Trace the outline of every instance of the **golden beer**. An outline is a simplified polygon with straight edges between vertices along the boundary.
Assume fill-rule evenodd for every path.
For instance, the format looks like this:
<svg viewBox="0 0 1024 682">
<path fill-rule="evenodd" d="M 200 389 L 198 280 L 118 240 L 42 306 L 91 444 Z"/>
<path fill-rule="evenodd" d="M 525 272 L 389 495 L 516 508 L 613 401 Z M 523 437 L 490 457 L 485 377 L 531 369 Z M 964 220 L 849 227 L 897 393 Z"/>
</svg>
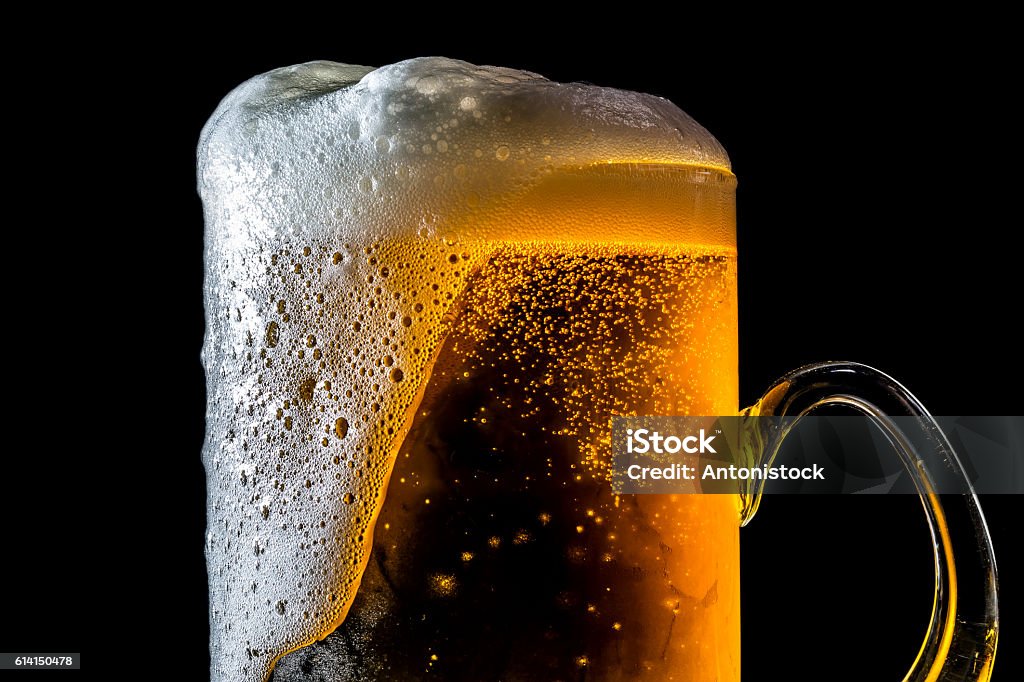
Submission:
<svg viewBox="0 0 1024 682">
<path fill-rule="evenodd" d="M 738 502 L 730 496 L 615 496 L 610 489 L 610 428 L 613 415 L 731 414 L 737 410 L 734 176 L 715 138 L 670 103 L 651 96 L 578 84 L 553 84 L 534 74 L 431 58 L 376 69 L 317 62 L 268 72 L 240 86 L 221 103 L 199 141 L 199 180 L 206 220 L 206 334 L 203 353 L 208 385 L 207 435 L 203 453 L 208 489 L 207 552 L 213 682 L 306 679 L 310 674 L 350 680 L 739 679 Z"/>
<path fill-rule="evenodd" d="M 358 492 L 349 503 L 366 505 L 367 521 L 378 512 L 367 566 L 344 622 L 318 652 L 354 680 L 379 679 L 509 680 L 572 679 L 718 680 L 739 679 L 738 508 L 731 496 L 617 496 L 611 493 L 608 455 L 612 414 L 719 414 L 736 412 L 735 252 L 712 231 L 706 243 L 632 243 L 620 237 L 662 222 L 667 235 L 682 212 L 695 219 L 694 205 L 716 213 L 705 218 L 714 227 L 729 219 L 712 195 L 733 191 L 732 177 L 713 169 L 621 164 L 557 171 L 506 210 L 521 220 L 549 220 L 543 231 L 554 235 L 594 232 L 592 240 L 515 242 L 516 222 L 507 216 L 509 240 L 433 246 L 428 239 L 378 244 L 353 256 L 385 275 L 369 313 L 394 322 L 384 339 L 365 339 L 355 327 L 367 308 L 343 299 L 310 306 L 315 318 L 343 319 L 306 336 L 326 336 L 322 370 L 348 392 L 350 380 L 337 381 L 357 358 L 367 358 L 368 391 L 353 392 L 350 402 L 365 411 L 355 419 L 378 423 L 381 441 L 403 420 L 370 401 L 384 383 L 426 386 L 410 406 L 409 434 L 391 441 L 399 452 L 384 495 Z M 334 267 L 334 252 L 309 248 L 278 254 L 281 301 L 300 297 L 310 271 Z M 412 357 L 432 357 L 430 362 L 399 366 L 392 347 L 412 344 Z M 327 444 L 338 438 L 336 417 L 329 413 L 319 423 Z M 281 662 L 280 680 L 313 651 L 302 651 Z M 335 628 L 335 619 L 314 613 L 321 638 Z M 300 332 L 294 353 L 309 356 Z"/>
</svg>

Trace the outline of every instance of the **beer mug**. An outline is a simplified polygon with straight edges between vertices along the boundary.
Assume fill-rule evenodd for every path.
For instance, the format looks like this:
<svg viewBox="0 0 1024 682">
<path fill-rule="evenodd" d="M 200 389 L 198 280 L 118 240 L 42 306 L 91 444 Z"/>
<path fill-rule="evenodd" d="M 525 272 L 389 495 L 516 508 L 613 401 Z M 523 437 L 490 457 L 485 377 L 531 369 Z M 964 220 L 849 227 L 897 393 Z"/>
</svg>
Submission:
<svg viewBox="0 0 1024 682">
<path fill-rule="evenodd" d="M 608 483 L 612 416 L 738 414 L 734 177 L 725 151 L 711 135 L 671 103 L 657 97 L 581 84 L 556 84 L 530 73 L 435 58 L 408 61 L 379 69 L 316 62 L 270 72 L 241 85 L 224 100 L 202 132 L 198 173 L 206 220 L 206 333 L 203 351 L 209 393 L 204 461 L 207 473 L 212 679 L 216 681 L 331 680 L 740 680 L 739 529 L 758 508 L 759 488 L 736 495 L 618 495 Z M 952 450 L 923 407 L 897 382 L 863 365 L 826 363 L 798 369 L 775 384 L 745 415 L 796 416 L 828 404 L 846 404 L 878 419 L 916 480 L 935 542 L 936 596 L 927 637 L 907 680 L 988 679 L 997 643 L 996 567 L 981 510 Z M 962 495 L 938 499 L 921 448 L 932 451 L 963 482 Z M 770 462 L 786 432 L 754 426 L 758 462 Z M 917 415 L 917 433 L 908 433 L 885 415 Z"/>
</svg>

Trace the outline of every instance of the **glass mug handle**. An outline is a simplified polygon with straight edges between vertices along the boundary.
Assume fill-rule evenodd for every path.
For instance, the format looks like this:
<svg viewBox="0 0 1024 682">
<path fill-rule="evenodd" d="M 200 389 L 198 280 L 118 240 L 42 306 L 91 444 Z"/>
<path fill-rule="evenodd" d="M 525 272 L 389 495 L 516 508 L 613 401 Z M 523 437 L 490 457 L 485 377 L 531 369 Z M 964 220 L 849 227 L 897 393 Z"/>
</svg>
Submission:
<svg viewBox="0 0 1024 682">
<path fill-rule="evenodd" d="M 990 679 L 998 637 L 997 569 L 991 539 L 977 498 L 957 456 L 935 420 L 909 391 L 886 374 L 864 365 L 845 362 L 828 362 L 804 366 L 779 379 L 754 405 L 741 412 L 742 417 L 800 417 L 823 405 L 845 405 L 872 417 L 894 447 L 918 489 L 932 537 L 936 581 L 934 602 L 929 626 L 920 652 L 903 682 L 943 682 Z M 743 421 L 746 456 L 756 465 L 771 464 L 795 420 L 751 419 Z M 741 491 L 742 525 L 746 525 L 758 508 L 765 481 L 752 481 Z M 939 498 L 933 482 L 941 475 L 945 492 L 948 480 L 956 481 L 960 493 Z M 926 468 L 924 460 L 941 463 L 939 467 Z M 917 419 L 894 421 L 893 417 L 911 416 Z"/>
</svg>

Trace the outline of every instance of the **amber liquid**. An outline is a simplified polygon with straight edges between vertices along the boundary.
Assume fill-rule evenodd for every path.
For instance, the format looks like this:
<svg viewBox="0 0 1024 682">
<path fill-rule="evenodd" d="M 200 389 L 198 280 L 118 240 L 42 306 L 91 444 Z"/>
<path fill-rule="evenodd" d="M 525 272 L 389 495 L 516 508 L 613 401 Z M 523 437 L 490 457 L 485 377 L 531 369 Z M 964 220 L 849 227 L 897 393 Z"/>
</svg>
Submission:
<svg viewBox="0 0 1024 682">
<path fill-rule="evenodd" d="M 405 419 L 408 432 L 393 429 L 395 463 L 376 520 L 367 522 L 369 557 L 354 598 L 331 611 L 344 619 L 325 640 L 280 659 L 273 680 L 305 679 L 312 670 L 330 670 L 338 680 L 681 680 L 739 680 L 738 504 L 731 496 L 616 496 L 610 489 L 610 424 L 612 415 L 730 414 L 737 410 L 735 250 L 730 244 L 630 239 L 642 226 L 643 209 L 612 191 L 622 179 L 604 169 L 594 183 L 585 174 L 555 178 L 527 204 L 550 216 L 560 194 L 580 200 L 581 188 L 593 187 L 593 224 L 622 235 L 624 239 L 488 243 L 466 246 L 458 261 L 458 288 L 431 338 L 440 339 L 421 375 L 407 367 L 401 380 L 422 385 Z M 648 207 L 651 219 L 671 227 L 673 210 L 685 210 L 687 237 L 700 230 L 699 211 L 709 210 L 688 178 L 652 177 L 631 169 L 627 180 L 637 187 L 670 189 L 665 202 Z M 577 208 L 546 229 L 551 235 L 587 231 L 587 216 Z M 375 248 L 376 265 L 404 260 L 405 244 Z M 329 415 L 318 418 L 316 429 L 327 432 L 335 420 Z M 362 495 L 344 501 L 356 509 Z M 325 621 L 324 636 L 337 624 Z M 378 373 L 394 371 L 386 361 Z"/>
</svg>

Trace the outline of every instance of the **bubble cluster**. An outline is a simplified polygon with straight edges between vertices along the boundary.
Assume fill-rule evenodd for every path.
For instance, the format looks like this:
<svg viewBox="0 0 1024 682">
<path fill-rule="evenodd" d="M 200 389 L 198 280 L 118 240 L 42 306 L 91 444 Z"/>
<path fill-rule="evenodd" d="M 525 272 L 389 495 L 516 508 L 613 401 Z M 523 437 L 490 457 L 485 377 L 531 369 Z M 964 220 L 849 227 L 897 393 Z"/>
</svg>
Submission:
<svg viewBox="0 0 1024 682">
<path fill-rule="evenodd" d="M 295 680 L 302 661 L 317 661 L 314 672 L 349 671 L 349 679 L 416 679 L 424 656 L 438 654 L 443 679 L 573 679 L 581 666 L 597 680 L 645 675 L 652 679 L 730 677 L 706 661 L 713 651 L 728 657 L 736 640 L 738 507 L 725 497 L 680 496 L 674 501 L 615 496 L 609 484 L 610 416 L 617 414 L 711 414 L 735 411 L 735 259 L 729 250 L 678 246 L 497 244 L 472 272 L 444 323 L 446 329 L 410 429 L 402 442 L 374 533 L 372 555 L 347 618 L 323 644 L 284 657 L 273 680 Z"/>
<path fill-rule="evenodd" d="M 723 386 L 722 395 L 731 395 L 734 314 L 730 306 L 735 294 L 735 258 L 729 251 L 646 247 L 639 251 L 626 246 L 561 245 L 555 249 L 512 245 L 496 248 L 478 270 L 447 333 L 459 342 L 448 344 L 432 370 L 432 381 L 483 385 L 488 397 L 470 420 L 485 428 L 489 420 L 529 422 L 578 447 L 579 474 L 610 482 L 609 456 L 610 415 L 726 413 L 734 408 L 727 404 L 707 404 L 710 386 Z M 590 520 L 596 515 L 592 509 L 585 514 Z"/>
<path fill-rule="evenodd" d="M 558 85 L 533 74 L 442 59 L 420 59 L 377 69 L 316 62 L 259 75 L 228 95 L 206 125 L 200 141 L 198 171 L 206 224 L 206 335 L 202 354 L 208 382 L 207 432 L 203 452 L 208 484 L 207 557 L 211 597 L 212 680 L 264 681 L 278 656 L 328 634 L 346 615 L 362 573 L 392 466 L 441 343 L 452 327 L 467 283 L 498 249 L 524 243 L 714 244 L 732 249 L 729 161 L 715 139 L 669 102 L 655 97 L 581 84 Z M 440 596 L 457 594 L 458 585 L 443 574 L 434 591 Z M 580 183 L 595 188 L 580 205 Z M 589 428 L 586 424 L 565 424 L 569 431 Z M 523 324 L 545 324 L 542 314 Z"/>
</svg>

